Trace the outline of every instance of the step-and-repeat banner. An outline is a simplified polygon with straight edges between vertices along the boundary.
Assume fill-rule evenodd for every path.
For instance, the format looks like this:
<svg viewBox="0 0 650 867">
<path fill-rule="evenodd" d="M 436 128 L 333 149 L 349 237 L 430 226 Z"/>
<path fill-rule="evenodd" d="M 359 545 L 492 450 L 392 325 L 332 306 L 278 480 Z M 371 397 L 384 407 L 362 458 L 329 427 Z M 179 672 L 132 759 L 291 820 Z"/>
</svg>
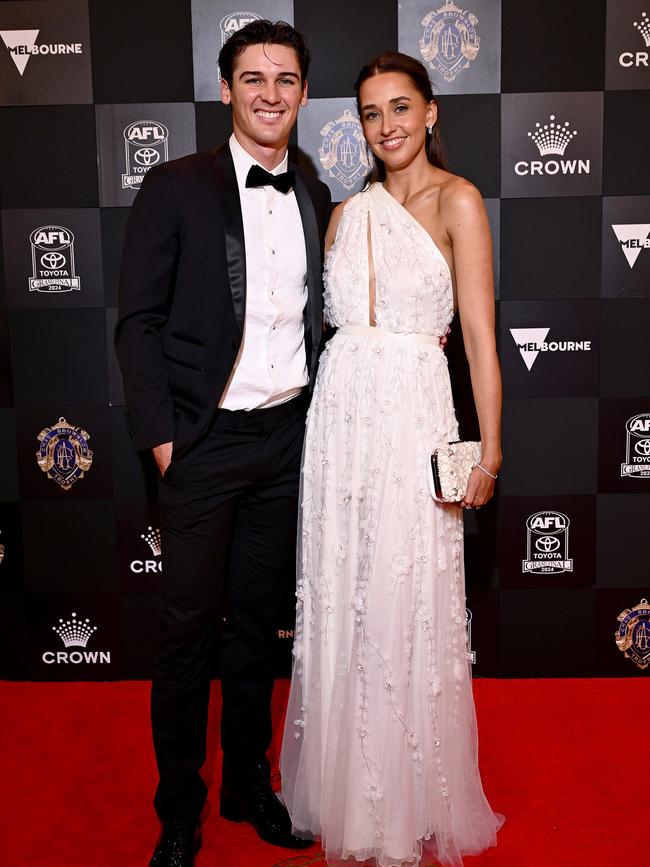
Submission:
<svg viewBox="0 0 650 867">
<path fill-rule="evenodd" d="M 130 452 L 121 382 L 112 346 L 121 244 L 129 208 L 149 167 L 223 141 L 229 133 L 229 110 L 218 102 L 217 53 L 230 34 L 255 17 L 284 18 L 308 35 L 313 53 L 308 106 L 302 110 L 293 144 L 295 157 L 328 184 L 337 202 L 360 190 L 367 168 L 351 87 L 361 66 L 383 50 L 398 49 L 424 60 L 439 98 L 442 135 L 452 170 L 472 180 L 484 195 L 494 237 L 500 351 L 504 380 L 504 463 L 494 504 L 465 518 L 469 633 L 477 675 L 647 675 L 650 655 L 650 339 L 650 3 L 645 0 L 371 0 L 251 0 L 241 9 L 230 0 L 30 0 L 0 3 L 0 171 L 3 263 L 0 302 L 0 677 L 54 680 L 148 677 L 159 608 L 159 583 L 163 567 L 152 461 Z M 465 437 L 475 431 L 459 326 L 455 324 L 448 353 Z M 278 634 L 278 671 L 288 671 L 294 600 L 287 599 L 286 625 Z"/>
</svg>

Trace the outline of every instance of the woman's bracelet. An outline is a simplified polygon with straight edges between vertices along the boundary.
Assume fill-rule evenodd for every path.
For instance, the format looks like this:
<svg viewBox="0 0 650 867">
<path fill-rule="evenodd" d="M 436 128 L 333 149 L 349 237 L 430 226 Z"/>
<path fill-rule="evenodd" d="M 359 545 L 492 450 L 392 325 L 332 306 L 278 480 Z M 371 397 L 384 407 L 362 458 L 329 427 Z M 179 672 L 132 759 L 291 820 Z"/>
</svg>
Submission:
<svg viewBox="0 0 650 867">
<path fill-rule="evenodd" d="M 482 466 L 479 462 L 475 466 L 478 468 L 485 474 L 494 480 L 498 478 L 498 474 L 493 474 Z"/>
</svg>

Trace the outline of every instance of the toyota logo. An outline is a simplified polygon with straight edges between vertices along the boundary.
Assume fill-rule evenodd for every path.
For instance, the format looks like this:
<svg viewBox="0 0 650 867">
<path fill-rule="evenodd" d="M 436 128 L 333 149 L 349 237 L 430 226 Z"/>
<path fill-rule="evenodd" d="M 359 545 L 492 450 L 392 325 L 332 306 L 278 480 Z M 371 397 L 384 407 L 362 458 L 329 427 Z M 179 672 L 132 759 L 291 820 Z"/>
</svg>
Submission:
<svg viewBox="0 0 650 867">
<path fill-rule="evenodd" d="M 560 542 L 557 537 L 549 536 L 541 536 L 536 542 L 536 547 L 540 550 L 548 553 L 556 551 L 560 546 Z"/>
<path fill-rule="evenodd" d="M 160 153 L 156 150 L 148 147 L 144 147 L 135 151 L 134 156 L 136 162 L 141 165 L 149 167 L 156 164 L 160 158 Z"/>
<path fill-rule="evenodd" d="M 635 450 L 639 455 L 646 456 L 650 456 L 650 439 L 640 439 L 635 445 Z"/>
<path fill-rule="evenodd" d="M 62 254 L 55 252 L 50 252 L 44 254 L 41 258 L 41 263 L 43 267 L 50 270 L 59 269 L 65 264 L 66 259 Z"/>
</svg>

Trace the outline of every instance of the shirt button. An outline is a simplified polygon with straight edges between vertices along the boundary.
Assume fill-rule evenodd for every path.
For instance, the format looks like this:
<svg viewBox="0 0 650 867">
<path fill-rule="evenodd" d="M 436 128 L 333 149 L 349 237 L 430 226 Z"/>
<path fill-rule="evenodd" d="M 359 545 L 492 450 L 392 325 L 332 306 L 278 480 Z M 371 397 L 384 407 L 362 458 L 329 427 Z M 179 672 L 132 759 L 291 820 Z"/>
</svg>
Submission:
<svg viewBox="0 0 650 867">
<path fill-rule="evenodd" d="M 273 248 L 271 251 L 273 255 L 275 255 L 275 251 Z"/>
<path fill-rule="evenodd" d="M 272 215 L 273 212 L 272 209 L 269 209 L 268 213 L 270 214 L 268 215 Z"/>
</svg>

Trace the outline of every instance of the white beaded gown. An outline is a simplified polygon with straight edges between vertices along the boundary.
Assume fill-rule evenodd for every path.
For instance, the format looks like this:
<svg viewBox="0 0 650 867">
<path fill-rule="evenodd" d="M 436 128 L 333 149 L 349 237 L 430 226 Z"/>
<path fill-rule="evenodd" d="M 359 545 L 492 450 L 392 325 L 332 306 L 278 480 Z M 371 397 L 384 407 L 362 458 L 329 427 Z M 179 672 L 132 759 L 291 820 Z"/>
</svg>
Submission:
<svg viewBox="0 0 650 867">
<path fill-rule="evenodd" d="M 458 438 L 446 359 L 438 344 L 453 316 L 452 282 L 446 261 L 422 225 L 378 183 L 347 201 L 334 244 L 326 260 L 325 316 L 338 329 L 324 350 L 308 415 L 302 476 L 293 675 L 281 758 L 282 792 L 296 833 L 319 835 L 329 864 L 349 859 L 383 867 L 410 867 L 430 858 L 458 867 L 464 854 L 476 854 L 493 844 L 503 819 L 492 811 L 483 792 L 477 762 L 477 734 L 466 641 L 462 516 L 459 507 L 435 504 L 429 491 L 425 465 L 434 447 Z M 375 273 L 375 328 L 369 328 L 369 236 Z"/>
</svg>

